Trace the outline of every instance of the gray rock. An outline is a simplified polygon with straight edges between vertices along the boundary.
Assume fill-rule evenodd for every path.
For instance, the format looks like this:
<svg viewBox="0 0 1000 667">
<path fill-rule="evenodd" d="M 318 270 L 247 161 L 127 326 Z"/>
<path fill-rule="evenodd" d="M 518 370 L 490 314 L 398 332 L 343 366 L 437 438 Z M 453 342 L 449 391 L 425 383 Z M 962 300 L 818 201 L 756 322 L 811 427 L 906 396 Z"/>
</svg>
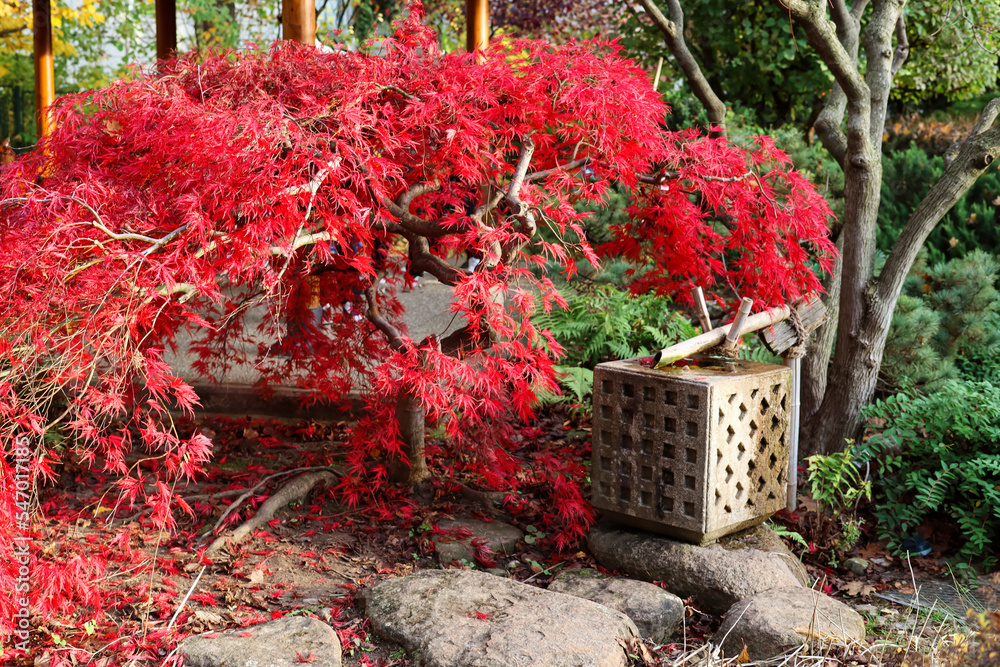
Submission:
<svg viewBox="0 0 1000 667">
<path fill-rule="evenodd" d="M 810 577 L 804 565 L 798 557 L 793 554 L 782 539 L 769 527 L 765 524 L 760 524 L 751 528 L 720 538 L 719 545 L 729 550 L 748 549 L 754 549 L 772 554 L 780 554 L 785 563 L 802 586 L 810 587 Z"/>
<path fill-rule="evenodd" d="M 789 554 L 765 551 L 753 548 L 725 548 L 719 545 L 701 547 L 637 530 L 601 523 L 591 529 L 588 540 L 591 552 L 605 568 L 622 570 L 633 577 L 649 581 L 663 581 L 669 591 L 683 598 L 692 597 L 710 613 L 721 614 L 742 599 L 768 589 L 802 585 L 794 573 L 796 569 Z"/>
<path fill-rule="evenodd" d="M 653 584 L 636 580 L 609 578 L 592 569 L 578 569 L 560 572 L 548 587 L 549 591 L 567 594 L 587 599 L 623 613 L 633 621 L 642 637 L 648 637 L 659 643 L 667 643 L 678 627 L 683 617 L 684 604 L 681 599 Z"/>
<path fill-rule="evenodd" d="M 311 655 L 314 661 L 310 663 L 314 667 L 340 667 L 342 663 L 341 644 L 336 632 L 328 625 L 314 618 L 297 616 L 283 618 L 255 626 L 191 637 L 183 641 L 178 649 L 178 654 L 185 656 L 184 667 L 296 667 L 302 664 L 299 658 Z"/>
<path fill-rule="evenodd" d="M 846 643 L 865 640 L 865 629 L 863 617 L 845 604 L 817 591 L 797 586 L 764 591 L 737 603 L 727 612 L 723 623 L 716 634 L 713 643 L 720 644 L 726 657 L 737 657 L 745 645 L 752 661 L 766 660 L 813 639 L 824 641 L 834 640 Z"/>
<path fill-rule="evenodd" d="M 511 525 L 496 521 L 490 522 L 467 518 L 458 517 L 453 520 L 441 520 L 437 526 L 442 529 L 453 529 L 466 528 L 472 532 L 472 537 L 462 540 L 456 540 L 450 535 L 435 534 L 432 539 L 439 564 L 444 567 L 454 560 L 466 560 L 471 563 L 475 562 L 472 539 L 484 539 L 494 553 L 499 555 L 513 553 L 516 543 L 523 538 L 523 532 Z"/>
<path fill-rule="evenodd" d="M 843 564 L 845 569 L 859 576 L 864 574 L 868 569 L 870 565 L 868 561 L 863 558 L 852 558 L 845 560 Z"/>
<path fill-rule="evenodd" d="M 623 667 L 629 664 L 628 654 L 643 652 L 635 625 L 626 616 L 590 601 L 547 591 L 507 579 L 469 570 L 426 570 L 405 577 L 384 581 L 363 591 L 361 597 L 373 630 L 382 638 L 397 643 L 415 654 L 416 664 L 426 667 Z"/>
</svg>

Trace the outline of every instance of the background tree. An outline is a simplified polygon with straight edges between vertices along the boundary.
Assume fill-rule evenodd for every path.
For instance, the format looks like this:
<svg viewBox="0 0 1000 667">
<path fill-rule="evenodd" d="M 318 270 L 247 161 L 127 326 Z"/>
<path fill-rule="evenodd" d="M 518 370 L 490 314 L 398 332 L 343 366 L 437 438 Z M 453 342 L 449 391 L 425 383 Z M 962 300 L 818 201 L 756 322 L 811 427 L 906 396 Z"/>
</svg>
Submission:
<svg viewBox="0 0 1000 667">
<path fill-rule="evenodd" d="M 806 453 L 833 451 L 842 448 L 846 439 L 859 436 L 861 409 L 872 400 L 893 311 L 905 278 L 925 239 L 944 215 L 990 165 L 1000 150 L 1000 129 L 991 128 L 1000 109 L 1000 99 L 989 103 L 967 137 L 948 150 L 944 172 L 913 212 L 878 276 L 875 272 L 876 235 L 882 175 L 882 143 L 886 115 L 893 84 L 910 51 L 905 6 L 900 0 L 857 0 L 850 5 L 844 0 L 828 3 L 813 0 L 775 1 L 794 19 L 835 79 L 814 124 L 817 135 L 845 173 L 845 209 L 840 233 L 843 247 L 843 268 L 829 290 L 839 309 L 836 333 L 837 344 L 828 379 L 822 351 L 813 357 L 809 387 L 823 401 L 806 425 Z M 684 46 L 682 26 L 686 25 L 679 0 L 664 1 L 667 13 L 660 12 L 653 0 L 641 0 L 648 13 L 665 35 L 678 61 L 687 63 L 686 74 L 700 73 L 700 67 Z M 710 120 L 717 123 L 718 112 L 703 76 L 701 85 L 695 77 L 694 90 L 708 104 Z M 828 329 L 827 339 L 832 345 L 832 333 Z"/>
</svg>

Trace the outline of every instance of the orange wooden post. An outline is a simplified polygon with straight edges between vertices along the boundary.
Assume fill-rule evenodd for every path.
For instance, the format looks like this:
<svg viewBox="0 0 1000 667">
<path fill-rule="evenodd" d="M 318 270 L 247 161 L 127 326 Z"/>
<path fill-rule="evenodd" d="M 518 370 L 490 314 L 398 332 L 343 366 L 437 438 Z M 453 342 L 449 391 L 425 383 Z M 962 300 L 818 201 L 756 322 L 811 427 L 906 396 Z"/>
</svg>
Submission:
<svg viewBox="0 0 1000 667">
<path fill-rule="evenodd" d="M 282 39 L 296 41 L 315 46 L 316 36 L 316 17 L 315 0 L 282 0 Z"/>
<path fill-rule="evenodd" d="M 488 43 L 489 35 L 489 0 L 466 0 L 467 46 L 467 50 L 472 52 L 485 49 Z"/>
<path fill-rule="evenodd" d="M 177 44 L 176 9 L 176 0 L 155 0 L 156 44 L 157 60 L 172 58 L 176 54 Z"/>
<path fill-rule="evenodd" d="M 33 34 L 35 81 L 35 100 L 37 136 L 40 139 L 50 134 L 54 127 L 49 108 L 53 105 L 55 96 L 54 83 L 54 66 L 51 21 L 51 9 L 50 0 L 33 0 Z"/>
</svg>

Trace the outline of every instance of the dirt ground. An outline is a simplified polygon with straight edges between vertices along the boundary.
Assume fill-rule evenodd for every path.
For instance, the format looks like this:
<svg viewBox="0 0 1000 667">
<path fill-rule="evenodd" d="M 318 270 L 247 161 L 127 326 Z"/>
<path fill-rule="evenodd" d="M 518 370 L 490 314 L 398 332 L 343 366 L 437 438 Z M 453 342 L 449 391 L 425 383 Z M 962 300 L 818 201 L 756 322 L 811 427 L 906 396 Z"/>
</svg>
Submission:
<svg viewBox="0 0 1000 667">
<path fill-rule="evenodd" d="M 411 498 L 400 489 L 388 488 L 354 507 L 346 506 L 334 488 L 322 486 L 283 508 L 249 539 L 208 556 L 198 554 L 211 539 L 213 526 L 238 495 L 276 472 L 342 464 L 349 422 L 320 423 L 243 417 L 207 416 L 181 426 L 210 433 L 216 443 L 215 456 L 204 477 L 177 492 L 190 503 L 191 513 L 180 513 L 177 530 L 169 536 L 153 527 L 148 508 L 126 509 L 112 505 L 109 481 L 67 462 L 57 483 L 42 491 L 47 559 L 75 557 L 104 562 L 102 575 L 94 580 L 93 607 L 43 619 L 34 635 L 35 657 L 31 667 L 46 667 L 55 657 L 69 658 L 71 664 L 160 664 L 184 636 L 255 624 L 288 615 L 308 614 L 332 624 L 342 639 L 345 665 L 403 666 L 411 664 L 404 651 L 372 635 L 354 594 L 361 588 L 382 579 L 438 566 L 431 542 L 439 521 L 461 514 L 507 522 L 544 536 L 530 544 L 521 541 L 512 554 L 485 555 L 481 563 L 453 561 L 448 567 L 502 568 L 510 577 L 544 587 L 560 568 L 598 567 L 582 539 L 558 550 L 556 536 L 566 531 L 552 505 L 557 502 L 542 470 L 554 456 L 585 466 L 589 461 L 589 423 L 557 412 L 523 428 L 515 455 L 521 467 L 519 488 L 499 508 L 489 502 L 492 497 L 476 492 L 475 468 L 432 457 L 436 478 L 420 498 Z M 869 524 L 857 546 L 841 557 L 862 556 L 872 564 L 868 572 L 859 576 L 822 562 L 829 557 L 789 541 L 824 590 L 862 609 L 876 641 L 903 633 L 925 632 L 914 615 L 876 597 L 880 591 L 912 592 L 915 578 L 946 576 L 939 553 L 907 563 L 886 553 Z M 703 612 L 690 599 L 684 625 L 672 644 L 648 647 L 663 665 L 705 643 L 721 620 Z M 293 473 L 264 485 L 231 514 L 228 528 L 245 520 Z M 781 519 L 786 529 L 808 530 L 808 500 L 798 514 Z M 130 635 L 135 646 L 128 655 L 116 651 Z M 432 441 L 431 454 L 447 454 L 444 443 Z"/>
</svg>

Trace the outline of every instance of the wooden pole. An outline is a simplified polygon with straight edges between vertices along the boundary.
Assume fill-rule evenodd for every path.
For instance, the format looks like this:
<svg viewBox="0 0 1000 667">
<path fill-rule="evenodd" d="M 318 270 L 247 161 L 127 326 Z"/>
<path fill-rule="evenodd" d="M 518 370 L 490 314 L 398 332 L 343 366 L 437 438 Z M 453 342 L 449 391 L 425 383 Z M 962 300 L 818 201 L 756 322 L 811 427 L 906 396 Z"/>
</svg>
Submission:
<svg viewBox="0 0 1000 667">
<path fill-rule="evenodd" d="M 315 0 L 282 0 L 282 38 L 286 40 L 297 41 L 301 43 L 314 46 L 316 41 L 316 15 Z"/>
<path fill-rule="evenodd" d="M 157 60 L 170 59 L 176 55 L 177 43 L 176 14 L 176 0 L 155 0 L 156 44 Z"/>
<path fill-rule="evenodd" d="M 466 0 L 467 46 L 469 53 L 485 49 L 488 45 L 489 33 L 489 0 Z"/>
<path fill-rule="evenodd" d="M 54 81 L 54 62 L 53 55 L 50 0 L 33 0 L 33 35 L 35 78 L 35 100 L 37 136 L 40 140 L 51 133 L 53 126 L 50 110 L 55 98 Z"/>
</svg>

